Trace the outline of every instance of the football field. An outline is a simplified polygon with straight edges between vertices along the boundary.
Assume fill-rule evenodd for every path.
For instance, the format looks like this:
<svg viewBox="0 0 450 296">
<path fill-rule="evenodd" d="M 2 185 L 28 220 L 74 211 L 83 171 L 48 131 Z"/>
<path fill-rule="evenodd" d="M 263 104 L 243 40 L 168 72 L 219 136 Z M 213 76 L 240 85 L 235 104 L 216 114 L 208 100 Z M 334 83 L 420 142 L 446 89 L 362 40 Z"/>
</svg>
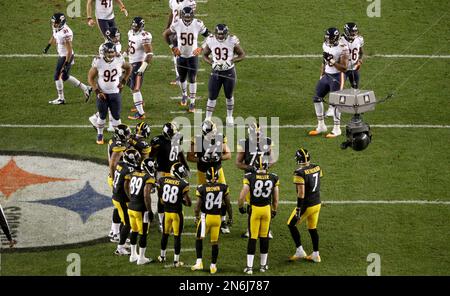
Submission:
<svg viewBox="0 0 450 296">
<path fill-rule="evenodd" d="M 267 118 L 267 133 L 274 138 L 279 159 L 272 169 L 280 178 L 280 206 L 271 226 L 274 236 L 270 243 L 267 275 L 366 275 L 374 256 L 379 256 L 381 275 L 450 275 L 450 156 L 448 152 L 450 145 L 450 2 L 443 0 L 380 1 L 381 16 L 368 17 L 366 0 L 298 1 L 207 0 L 197 2 L 197 16 L 212 31 L 217 23 L 225 23 L 238 38 L 248 57 L 236 65 L 235 117 Z M 143 266 L 129 263 L 127 258 L 113 255 L 116 245 L 105 239 L 109 230 L 112 205 L 99 197 L 100 203 L 86 211 L 79 193 L 87 187 L 106 197 L 107 146 L 95 144 L 96 134 L 87 120 L 97 109 L 93 98 L 86 104 L 80 90 L 65 83 L 66 105 L 51 105 L 47 102 L 57 97 L 53 75 L 57 57 L 54 45 L 46 56 L 42 51 L 51 35 L 50 18 L 57 11 L 67 13 L 68 1 L 24 1 L 0 3 L 0 121 L 0 200 L 18 243 L 17 248 L 9 251 L 5 237 L 1 232 L 0 275 L 66 275 L 70 254 L 79 254 L 82 275 L 208 275 L 211 251 L 208 239 L 203 246 L 205 272 L 193 272 L 189 268 L 196 260 L 193 207 L 184 209 L 185 218 L 181 257 L 186 266 L 176 269 L 170 266 L 173 256 L 173 236 L 169 238 L 168 264 L 153 263 Z M 391 98 L 362 117 L 372 127 L 373 141 L 365 151 L 341 150 L 345 135 L 332 139 L 307 136 L 317 123 L 312 99 L 320 73 L 324 30 L 331 26 L 342 30 L 345 22 L 356 22 L 365 41 L 360 88 L 374 91 L 379 100 L 393 93 Z M 159 135 L 163 124 L 180 116 L 198 127 L 205 113 L 190 114 L 178 105 L 179 87 L 168 84 L 175 77 L 170 51 L 162 36 L 169 10 L 167 1 L 123 0 L 130 14 L 126 18 L 116 6 L 115 13 L 124 48 L 132 17 L 139 15 L 145 19 L 145 29 L 152 34 L 154 58 L 146 73 L 142 91 L 148 123 L 152 127 L 151 137 Z M 288 262 L 287 258 L 296 251 L 286 222 L 295 206 L 296 194 L 291 175 L 296 168 L 294 153 L 300 146 L 309 150 L 312 162 L 320 165 L 324 174 L 321 185 L 322 206 L 318 227 L 322 263 L 314 264 L 306 261 Z M 233 205 L 233 223 L 230 234 L 221 234 L 217 275 L 242 275 L 246 262 L 247 240 L 240 237 L 247 227 L 247 216 L 239 214 L 237 203 L 244 173 L 235 166 L 236 153 L 232 152 L 232 159 L 223 163 Z M 86 25 L 86 0 L 81 1 L 81 15 L 66 20 L 74 34 L 75 63 L 70 73 L 85 83 L 94 56 L 103 40 L 97 27 L 92 28 Z M 202 60 L 199 64 L 197 110 L 205 112 L 210 66 Z M 148 238 L 147 257 L 154 259 L 159 255 L 161 235 L 152 223 Z M 137 122 L 127 119 L 133 103 L 131 92 L 126 87 L 123 92 L 122 121 L 133 127 Z M 28 183 L 19 178 L 31 174 L 74 181 L 65 187 L 64 182 L 44 181 Z M 221 91 L 214 114 L 225 122 L 226 111 L 225 99 Z M 299 227 L 304 248 L 308 254 L 312 251 L 311 239 L 303 223 Z M 190 197 L 195 198 L 196 172 L 191 177 Z M 343 113 L 341 124 L 343 133 L 352 116 Z M 236 152 L 237 132 L 228 135 Z M 83 160 L 87 163 L 100 170 L 83 170 Z M 67 201 L 71 195 L 81 199 L 79 204 Z M 259 268 L 259 246 L 254 265 Z M 327 118 L 326 123 L 331 128 L 333 119 Z M 66 198 L 64 203 L 57 203 L 56 198 Z M 52 184 L 61 184 L 56 190 Z"/>
</svg>

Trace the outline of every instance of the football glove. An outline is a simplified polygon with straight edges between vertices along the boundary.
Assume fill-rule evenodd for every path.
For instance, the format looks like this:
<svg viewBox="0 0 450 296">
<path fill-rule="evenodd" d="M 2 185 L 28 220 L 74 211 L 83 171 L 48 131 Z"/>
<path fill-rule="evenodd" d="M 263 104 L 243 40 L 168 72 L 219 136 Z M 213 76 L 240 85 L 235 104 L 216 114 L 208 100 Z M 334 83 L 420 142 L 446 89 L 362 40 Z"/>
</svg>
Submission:
<svg viewBox="0 0 450 296">
<path fill-rule="evenodd" d="M 49 49 L 51 46 L 50 42 L 44 49 L 43 52 L 45 54 L 47 54 Z"/>
<path fill-rule="evenodd" d="M 181 53 L 178 47 L 172 47 L 171 49 L 173 54 L 176 56 L 180 56 L 181 54 Z"/>
<path fill-rule="evenodd" d="M 193 51 L 193 55 L 196 56 L 197 56 L 201 53 L 203 49 L 200 47 L 198 48 L 197 48 Z"/>
<path fill-rule="evenodd" d="M 198 225 L 199 221 L 200 221 L 200 217 L 196 216 L 194 218 L 194 224 L 195 226 Z"/>
<path fill-rule="evenodd" d="M 228 219 L 227 224 L 228 226 L 232 226 L 233 222 L 233 220 L 232 219 Z"/>
<path fill-rule="evenodd" d="M 124 13 L 127 18 L 128 16 L 128 12 L 125 7 L 126 6 L 122 6 L 120 9 L 122 13 L 123 12 Z"/>
<path fill-rule="evenodd" d="M 301 213 L 301 208 L 300 207 L 296 207 L 296 214 L 295 215 L 298 220 L 300 219 Z"/>
<path fill-rule="evenodd" d="M 96 89 L 95 91 L 97 99 L 102 100 L 106 100 L 106 96 L 100 89 Z"/>
<path fill-rule="evenodd" d="M 93 27 L 95 24 L 95 22 L 90 16 L 87 20 L 87 24 L 91 27 Z"/>
<path fill-rule="evenodd" d="M 276 216 L 277 212 L 276 210 L 271 210 L 271 218 L 274 218 Z"/>
<path fill-rule="evenodd" d="M 241 214 L 245 214 L 246 213 L 246 209 L 243 207 L 239 207 L 239 211 Z"/>
<path fill-rule="evenodd" d="M 140 67 L 137 71 L 137 74 L 141 74 L 144 73 L 148 65 L 148 63 L 144 61 Z"/>
</svg>

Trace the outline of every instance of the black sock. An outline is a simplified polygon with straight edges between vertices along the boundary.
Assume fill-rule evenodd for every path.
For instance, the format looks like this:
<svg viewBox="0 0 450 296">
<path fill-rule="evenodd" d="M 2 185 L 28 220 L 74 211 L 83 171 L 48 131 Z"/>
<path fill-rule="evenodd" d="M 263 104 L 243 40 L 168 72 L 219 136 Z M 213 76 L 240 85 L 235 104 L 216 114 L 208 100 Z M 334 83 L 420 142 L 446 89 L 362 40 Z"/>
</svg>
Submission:
<svg viewBox="0 0 450 296">
<path fill-rule="evenodd" d="M 256 251 L 256 239 L 249 239 L 247 249 L 247 254 L 252 255 L 254 255 Z"/>
<path fill-rule="evenodd" d="M 161 250 L 166 250 L 168 241 L 169 234 L 162 234 L 161 245 Z"/>
<path fill-rule="evenodd" d="M 147 235 L 145 231 L 144 234 L 140 236 L 139 245 L 140 248 L 146 248 L 147 244 Z"/>
<path fill-rule="evenodd" d="M 132 245 L 136 245 L 137 243 L 138 232 L 131 232 L 130 237 L 130 244 Z"/>
<path fill-rule="evenodd" d="M 179 236 L 174 236 L 174 253 L 177 255 L 179 255 L 181 250 L 181 235 L 177 235 Z"/>
<path fill-rule="evenodd" d="M 114 208 L 112 216 L 112 219 L 113 223 L 121 223 L 121 222 L 118 210 L 117 208 Z"/>
<path fill-rule="evenodd" d="M 313 251 L 317 252 L 318 250 L 319 252 L 319 236 L 317 230 L 318 229 L 310 229 L 307 231 L 309 231 L 311 238 L 313 246 Z"/>
<path fill-rule="evenodd" d="M 196 242 L 196 251 L 197 259 L 201 259 L 202 257 L 202 251 L 203 243 L 202 245 L 203 240 L 199 239 L 197 239 Z"/>
<path fill-rule="evenodd" d="M 124 245 L 130 233 L 130 229 L 131 229 L 130 225 L 124 224 L 120 232 L 120 238 L 119 245 Z"/>
<path fill-rule="evenodd" d="M 212 261 L 211 259 L 212 264 L 216 264 L 218 256 L 219 251 L 219 247 L 218 244 L 213 244 L 212 247 Z"/>
<path fill-rule="evenodd" d="M 269 245 L 269 238 L 267 237 L 265 238 L 260 238 L 260 253 L 262 254 L 266 254 L 268 253 Z"/>
<path fill-rule="evenodd" d="M 296 247 L 297 248 L 301 246 L 301 239 L 300 234 L 296 226 L 294 225 L 288 225 L 288 227 L 290 231 L 292 237 L 295 243 Z"/>
</svg>

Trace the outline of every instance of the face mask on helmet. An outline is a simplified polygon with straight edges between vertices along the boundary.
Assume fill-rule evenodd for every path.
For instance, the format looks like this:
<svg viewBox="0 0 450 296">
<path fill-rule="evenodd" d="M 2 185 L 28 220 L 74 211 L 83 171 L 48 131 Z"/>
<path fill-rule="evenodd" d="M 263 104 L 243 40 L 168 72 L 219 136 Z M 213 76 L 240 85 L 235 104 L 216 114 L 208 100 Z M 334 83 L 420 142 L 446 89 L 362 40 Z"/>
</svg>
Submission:
<svg viewBox="0 0 450 296">
<path fill-rule="evenodd" d="M 215 29 L 215 36 L 217 40 L 222 42 L 223 41 L 228 37 L 228 27 L 224 24 L 218 24 Z"/>
<path fill-rule="evenodd" d="M 217 128 L 215 124 L 215 123 L 210 120 L 205 120 L 202 125 L 201 130 L 202 128 L 202 134 L 208 141 L 212 139 L 216 136 L 217 132 Z"/>
<path fill-rule="evenodd" d="M 155 177 L 157 168 L 156 167 L 156 163 L 153 159 L 149 158 L 148 158 L 141 162 L 141 170 L 145 172 L 151 176 L 151 177 Z"/>
<path fill-rule="evenodd" d="M 181 13 L 181 18 L 183 22 L 186 26 L 189 26 L 192 22 L 194 18 L 194 12 L 192 8 L 188 6 L 184 8 L 183 9 Z"/>
<path fill-rule="evenodd" d="M 145 25 L 145 21 L 140 17 L 135 17 L 132 22 L 131 28 L 135 34 L 138 33 L 142 30 L 143 30 Z"/>
<path fill-rule="evenodd" d="M 166 123 L 163 127 L 163 134 L 166 139 L 172 139 L 173 137 L 177 132 L 177 128 L 175 124 L 173 123 Z"/>
<path fill-rule="evenodd" d="M 60 13 L 57 13 L 53 15 L 51 19 L 52 28 L 56 30 L 56 31 L 60 31 L 64 26 L 66 23 L 66 19 L 64 14 Z"/>
<path fill-rule="evenodd" d="M 352 41 L 357 37 L 359 32 L 356 24 L 354 23 L 346 23 L 344 27 L 344 34 L 346 39 Z"/>
<path fill-rule="evenodd" d="M 123 157 L 123 161 L 129 165 L 136 168 L 139 166 L 140 157 L 140 153 L 136 150 L 132 148 L 125 150 Z"/>
<path fill-rule="evenodd" d="M 135 130 L 135 134 L 140 136 L 144 138 L 146 138 L 150 136 L 151 131 L 150 127 L 147 123 L 143 122 L 137 124 Z"/>
<path fill-rule="evenodd" d="M 248 132 L 250 141 L 255 143 L 259 142 L 260 138 L 261 138 L 262 134 L 260 127 L 258 123 L 254 122 L 255 123 L 251 123 L 248 129 Z"/>
<path fill-rule="evenodd" d="M 297 164 L 304 164 L 309 163 L 310 159 L 310 157 L 309 153 L 306 149 L 302 148 L 301 148 L 296 151 L 295 158 L 297 162 Z"/>
<path fill-rule="evenodd" d="M 173 164 L 171 168 L 171 175 L 181 180 L 183 179 L 184 180 L 188 175 L 188 174 L 183 164 L 182 164 L 178 162 L 178 163 Z"/>
<path fill-rule="evenodd" d="M 130 136 L 131 135 L 131 131 L 129 127 L 127 125 L 123 124 L 119 124 L 115 129 L 114 132 L 114 136 L 122 141 L 126 141 Z"/>
<path fill-rule="evenodd" d="M 336 46 L 338 43 L 339 38 L 340 34 L 339 30 L 335 28 L 329 28 L 325 33 L 325 41 L 327 45 L 332 46 Z"/>
</svg>

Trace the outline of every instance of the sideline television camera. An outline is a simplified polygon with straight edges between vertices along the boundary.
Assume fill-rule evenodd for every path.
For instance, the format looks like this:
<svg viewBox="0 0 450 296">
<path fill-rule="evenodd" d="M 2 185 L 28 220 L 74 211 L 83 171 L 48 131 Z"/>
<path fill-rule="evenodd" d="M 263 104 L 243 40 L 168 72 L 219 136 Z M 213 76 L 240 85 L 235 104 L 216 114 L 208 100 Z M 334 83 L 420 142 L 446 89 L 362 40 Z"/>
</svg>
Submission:
<svg viewBox="0 0 450 296">
<path fill-rule="evenodd" d="M 345 113 L 354 114 L 350 122 L 346 127 L 346 134 L 347 140 L 340 145 L 343 150 L 349 147 L 356 151 L 360 151 L 366 149 L 372 140 L 372 134 L 369 125 L 362 121 L 362 113 L 373 111 L 377 102 L 373 91 L 353 89 L 346 89 L 339 91 L 330 93 L 329 100 L 329 104 L 337 107 L 341 113 Z"/>
</svg>

